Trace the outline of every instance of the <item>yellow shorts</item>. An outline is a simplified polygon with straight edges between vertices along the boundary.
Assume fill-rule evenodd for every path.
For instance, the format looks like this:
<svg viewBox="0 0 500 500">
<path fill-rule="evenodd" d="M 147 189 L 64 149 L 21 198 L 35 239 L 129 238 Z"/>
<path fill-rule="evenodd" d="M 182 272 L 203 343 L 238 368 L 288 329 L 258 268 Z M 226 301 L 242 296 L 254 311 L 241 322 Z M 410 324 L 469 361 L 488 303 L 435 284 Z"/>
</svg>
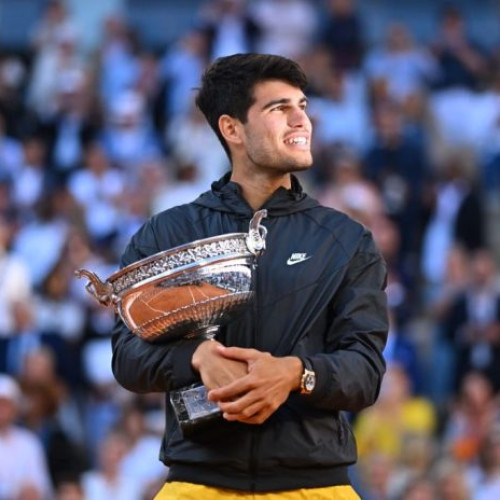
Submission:
<svg viewBox="0 0 500 500">
<path fill-rule="evenodd" d="M 167 482 L 154 498 L 154 500 L 360 500 L 360 498 L 351 486 L 339 486 L 316 488 L 307 488 L 278 492 L 256 493 L 244 492 L 236 490 L 225 489 L 183 482 Z"/>
</svg>

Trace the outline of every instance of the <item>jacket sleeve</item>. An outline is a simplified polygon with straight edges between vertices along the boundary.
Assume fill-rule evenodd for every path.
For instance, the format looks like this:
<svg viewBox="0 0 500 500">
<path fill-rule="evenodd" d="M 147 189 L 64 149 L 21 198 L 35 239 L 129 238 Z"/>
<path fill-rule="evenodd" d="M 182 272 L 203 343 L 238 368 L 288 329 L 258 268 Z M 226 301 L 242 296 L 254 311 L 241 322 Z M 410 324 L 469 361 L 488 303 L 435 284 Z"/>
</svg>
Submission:
<svg viewBox="0 0 500 500">
<path fill-rule="evenodd" d="M 117 317 L 112 337 L 112 367 L 114 375 L 119 384 L 131 391 L 140 393 L 169 391 L 183 387 L 199 381 L 199 375 L 191 368 L 191 357 L 198 345 L 205 340 L 201 339 L 182 340 L 163 343 L 150 343 L 137 336 L 127 328 L 121 319 Z M 157 245 L 151 223 L 146 223 L 132 239 L 122 256 L 121 268 L 162 250 Z"/>
<path fill-rule="evenodd" d="M 357 252 L 347 265 L 343 281 L 330 306 L 333 320 L 330 325 L 326 335 L 327 352 L 308 357 L 316 373 L 317 381 L 315 389 L 308 397 L 315 407 L 356 412 L 376 402 L 385 368 L 385 362 L 382 354 L 387 338 L 388 326 L 386 294 L 384 290 L 386 283 L 386 265 L 374 244 L 370 234 L 367 231 Z"/>
</svg>

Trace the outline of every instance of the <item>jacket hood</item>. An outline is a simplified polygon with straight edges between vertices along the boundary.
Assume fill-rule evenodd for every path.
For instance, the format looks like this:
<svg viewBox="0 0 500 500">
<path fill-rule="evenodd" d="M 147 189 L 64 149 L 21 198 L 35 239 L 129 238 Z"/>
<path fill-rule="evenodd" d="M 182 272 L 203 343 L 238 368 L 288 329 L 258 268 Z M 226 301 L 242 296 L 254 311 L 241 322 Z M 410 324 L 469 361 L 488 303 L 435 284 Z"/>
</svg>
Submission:
<svg viewBox="0 0 500 500">
<path fill-rule="evenodd" d="M 212 183 L 211 190 L 200 195 L 194 202 L 195 204 L 223 212 L 228 212 L 247 217 L 253 215 L 254 211 L 248 204 L 241 194 L 241 189 L 240 185 L 230 180 L 231 172 L 227 172 L 221 179 Z M 269 216 L 282 216 L 316 207 L 320 204 L 317 201 L 304 193 L 302 187 L 296 177 L 292 175 L 292 185 L 291 189 L 279 188 L 271 195 L 261 208 L 267 209 Z"/>
</svg>

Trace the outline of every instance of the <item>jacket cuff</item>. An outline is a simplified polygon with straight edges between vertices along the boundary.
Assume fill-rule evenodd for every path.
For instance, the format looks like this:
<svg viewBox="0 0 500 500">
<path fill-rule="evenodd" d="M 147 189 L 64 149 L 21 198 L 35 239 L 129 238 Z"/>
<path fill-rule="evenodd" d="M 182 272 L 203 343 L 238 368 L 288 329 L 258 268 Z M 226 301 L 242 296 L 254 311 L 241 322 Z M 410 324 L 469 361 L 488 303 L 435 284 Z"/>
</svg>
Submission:
<svg viewBox="0 0 500 500">
<path fill-rule="evenodd" d="M 332 379 L 330 379 L 330 372 L 331 372 L 328 361 L 322 358 L 315 358 L 307 357 L 316 375 L 316 385 L 312 392 L 308 395 L 306 397 L 312 401 L 321 401 L 331 390 Z"/>
<path fill-rule="evenodd" d="M 207 340 L 203 338 L 198 339 L 180 340 L 171 354 L 172 384 L 174 388 L 182 388 L 188 386 L 201 380 L 199 375 L 193 368 L 191 363 L 192 357 L 195 351 L 200 344 Z"/>
</svg>

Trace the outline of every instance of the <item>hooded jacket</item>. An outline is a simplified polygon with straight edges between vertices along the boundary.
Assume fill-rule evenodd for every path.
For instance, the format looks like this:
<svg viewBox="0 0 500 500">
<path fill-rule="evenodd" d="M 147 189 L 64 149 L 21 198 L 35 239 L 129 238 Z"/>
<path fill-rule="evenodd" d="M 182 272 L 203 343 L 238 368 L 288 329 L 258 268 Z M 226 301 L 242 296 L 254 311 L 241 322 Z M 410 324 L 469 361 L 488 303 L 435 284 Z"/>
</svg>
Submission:
<svg viewBox="0 0 500 500">
<path fill-rule="evenodd" d="M 344 411 L 356 412 L 376 402 L 385 366 L 382 354 L 388 330 L 385 292 L 386 268 L 369 232 L 361 225 L 338 211 L 323 207 L 303 192 L 297 180 L 293 178 L 291 190 L 280 188 L 264 203 L 269 215 L 262 222 L 267 228 L 266 250 L 259 258 L 256 271 L 254 305 L 224 328 L 220 339 L 225 345 L 259 349 L 280 357 L 292 355 L 307 358 L 316 374 L 317 383 L 310 395 L 292 393 L 284 404 L 260 426 L 219 420 L 187 437 L 182 435 L 167 396 L 166 401 L 166 430 L 159 458 L 169 467 L 168 479 L 250 491 L 270 491 L 349 484 L 346 467 L 357 460 L 355 441 Z M 247 231 L 253 212 L 242 196 L 238 184 L 229 181 L 229 173 L 193 202 L 156 214 L 134 235 L 123 256 L 122 266 L 167 249 L 196 240 L 226 233 Z M 113 371 L 118 382 L 129 390 L 141 393 L 176 390 L 201 381 L 191 366 L 191 358 L 202 339 L 177 340 L 162 344 L 151 344 L 134 335 L 118 319 L 113 335 Z M 299 263 L 289 258 L 296 253 L 302 254 Z"/>
</svg>

